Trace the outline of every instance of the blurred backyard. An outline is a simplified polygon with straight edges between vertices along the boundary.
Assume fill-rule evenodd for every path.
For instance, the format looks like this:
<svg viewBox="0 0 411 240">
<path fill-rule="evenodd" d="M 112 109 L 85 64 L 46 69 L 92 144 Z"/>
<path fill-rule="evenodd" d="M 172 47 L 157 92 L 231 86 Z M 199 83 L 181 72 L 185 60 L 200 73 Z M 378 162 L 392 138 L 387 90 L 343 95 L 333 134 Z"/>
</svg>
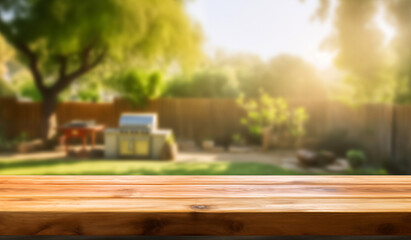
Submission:
<svg viewBox="0 0 411 240">
<path fill-rule="evenodd" d="M 220 7 L 216 2 L 163 0 L 161 5 L 156 1 L 110 0 L 91 0 L 78 3 L 57 0 L 43 1 L 0 1 L 0 174 L 72 175 L 272 175 L 317 174 L 411 174 L 411 73 L 409 69 L 411 33 L 403 27 L 410 21 L 402 13 L 402 9 L 411 10 L 411 2 L 393 1 L 259 1 L 225 2 L 229 8 Z M 230 20 L 230 8 L 248 9 L 251 4 L 263 18 L 234 14 Z M 291 18 L 293 32 L 288 32 L 273 22 L 286 22 Z M 206 21 L 204 15 L 208 15 L 215 21 Z M 239 24 L 246 27 L 235 33 Z M 228 42 L 218 42 L 224 35 Z M 288 16 L 289 9 L 298 9 Z M 326 25 L 327 32 L 319 31 Z"/>
<path fill-rule="evenodd" d="M 150 160 L 94 159 L 79 159 L 67 158 L 64 152 L 41 152 L 29 154 L 0 155 L 0 175 L 311 175 L 338 174 L 361 175 L 375 175 L 386 174 L 385 170 L 353 170 L 349 168 L 335 164 L 327 169 L 317 168 L 318 167 L 306 168 L 298 164 L 298 160 L 294 157 L 292 152 L 286 151 L 280 152 L 272 152 L 240 154 L 226 153 L 185 152 L 179 154 L 178 158 L 173 161 Z"/>
</svg>

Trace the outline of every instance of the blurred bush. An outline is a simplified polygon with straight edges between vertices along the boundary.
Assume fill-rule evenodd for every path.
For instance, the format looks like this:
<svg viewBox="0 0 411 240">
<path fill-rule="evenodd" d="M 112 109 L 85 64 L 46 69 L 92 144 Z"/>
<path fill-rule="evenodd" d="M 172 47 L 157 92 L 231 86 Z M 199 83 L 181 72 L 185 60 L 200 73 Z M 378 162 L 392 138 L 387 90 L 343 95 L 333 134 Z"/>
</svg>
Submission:
<svg viewBox="0 0 411 240">
<path fill-rule="evenodd" d="M 247 100 L 242 96 L 237 99 L 237 102 L 240 107 L 246 111 L 246 117 L 241 119 L 241 123 L 248 128 L 248 131 L 252 139 L 260 141 L 263 131 L 268 131 L 271 136 L 275 139 L 275 143 L 290 144 L 297 143 L 306 134 L 305 125 L 309 117 L 305 109 L 301 108 L 290 109 L 287 102 L 282 98 L 274 98 L 267 94 L 268 93 L 261 92 L 260 97 L 256 100 Z"/>
<path fill-rule="evenodd" d="M 238 89 L 235 82 L 231 81 L 230 77 L 222 71 L 204 70 L 194 74 L 190 76 L 180 75 L 170 80 L 167 84 L 164 96 L 169 97 L 203 98 L 219 98 L 227 97 L 225 98 L 237 97 L 239 94 Z"/>
<path fill-rule="evenodd" d="M 359 168 L 363 168 L 366 166 L 367 160 L 366 155 L 362 150 L 352 149 L 348 151 L 347 150 L 346 157 L 350 164 L 352 168 L 356 169 Z"/>
<path fill-rule="evenodd" d="M 120 95 L 129 100 L 134 104 L 138 106 L 144 106 L 148 100 L 160 96 L 161 92 L 163 88 L 163 81 L 161 73 L 157 72 L 146 72 L 134 70 L 129 70 L 124 73 L 114 76 L 111 82 L 111 87 Z"/>
</svg>

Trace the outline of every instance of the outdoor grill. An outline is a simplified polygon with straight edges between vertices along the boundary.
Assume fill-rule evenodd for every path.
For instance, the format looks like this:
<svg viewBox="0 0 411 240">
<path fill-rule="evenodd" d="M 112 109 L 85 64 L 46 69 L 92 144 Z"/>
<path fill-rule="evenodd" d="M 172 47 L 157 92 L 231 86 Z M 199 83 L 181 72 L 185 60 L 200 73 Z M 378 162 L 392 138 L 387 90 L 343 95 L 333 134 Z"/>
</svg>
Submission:
<svg viewBox="0 0 411 240">
<path fill-rule="evenodd" d="M 162 158 L 162 152 L 166 143 L 166 139 L 172 134 L 172 130 L 163 130 L 157 129 L 157 114 L 124 114 L 120 117 L 119 124 L 119 128 L 110 128 L 105 130 L 105 158 L 129 158 L 152 159 L 158 159 Z"/>
</svg>

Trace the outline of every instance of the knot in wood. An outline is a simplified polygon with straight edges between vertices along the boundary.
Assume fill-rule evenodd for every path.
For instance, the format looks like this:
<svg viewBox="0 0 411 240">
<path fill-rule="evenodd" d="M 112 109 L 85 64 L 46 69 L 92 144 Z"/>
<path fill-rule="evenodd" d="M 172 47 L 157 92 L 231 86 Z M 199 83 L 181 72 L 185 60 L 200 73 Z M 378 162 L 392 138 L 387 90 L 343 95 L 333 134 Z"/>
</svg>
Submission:
<svg viewBox="0 0 411 240">
<path fill-rule="evenodd" d="M 197 204 L 189 206 L 192 208 L 190 209 L 197 210 L 206 210 L 211 209 L 211 206 L 207 205 L 200 205 L 202 204 L 198 205 Z"/>
</svg>

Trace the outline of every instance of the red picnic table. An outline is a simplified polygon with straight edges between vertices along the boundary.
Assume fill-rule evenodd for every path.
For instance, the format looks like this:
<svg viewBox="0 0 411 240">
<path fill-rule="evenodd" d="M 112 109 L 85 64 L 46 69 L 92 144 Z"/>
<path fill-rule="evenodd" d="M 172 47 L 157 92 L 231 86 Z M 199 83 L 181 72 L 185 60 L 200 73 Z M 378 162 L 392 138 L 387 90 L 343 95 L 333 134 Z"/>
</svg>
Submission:
<svg viewBox="0 0 411 240">
<path fill-rule="evenodd" d="M 105 125 L 73 126 L 67 125 L 65 125 L 58 128 L 58 130 L 64 134 L 59 138 L 60 144 L 62 147 L 63 145 L 67 154 L 69 150 L 69 144 L 68 140 L 72 138 L 82 139 L 82 151 L 86 150 L 87 141 L 87 137 L 90 136 L 91 138 L 91 146 L 93 150 L 95 146 L 96 135 L 97 133 L 102 131 L 105 129 Z"/>
</svg>

